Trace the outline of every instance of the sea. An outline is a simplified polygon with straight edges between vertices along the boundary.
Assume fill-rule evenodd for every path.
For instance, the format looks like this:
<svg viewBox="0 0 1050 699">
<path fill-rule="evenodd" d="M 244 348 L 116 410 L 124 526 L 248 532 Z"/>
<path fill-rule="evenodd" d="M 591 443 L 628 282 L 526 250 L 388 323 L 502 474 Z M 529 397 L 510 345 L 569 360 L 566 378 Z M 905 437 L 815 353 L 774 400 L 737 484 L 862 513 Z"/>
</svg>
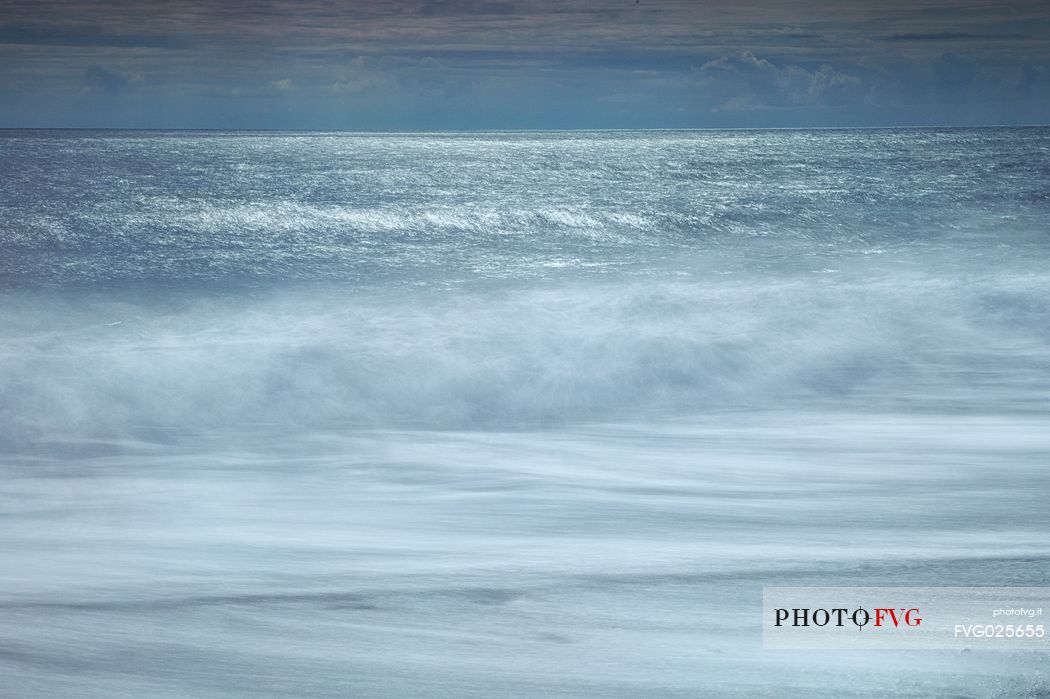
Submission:
<svg viewBox="0 0 1050 699">
<path fill-rule="evenodd" d="M 1045 652 L 1014 650 L 772 650 L 762 646 L 762 592 L 768 586 L 1050 586 L 1050 128 L 415 133 L 0 130 L 0 697 L 37 697 L 1050 697 L 1050 662 Z"/>
</svg>

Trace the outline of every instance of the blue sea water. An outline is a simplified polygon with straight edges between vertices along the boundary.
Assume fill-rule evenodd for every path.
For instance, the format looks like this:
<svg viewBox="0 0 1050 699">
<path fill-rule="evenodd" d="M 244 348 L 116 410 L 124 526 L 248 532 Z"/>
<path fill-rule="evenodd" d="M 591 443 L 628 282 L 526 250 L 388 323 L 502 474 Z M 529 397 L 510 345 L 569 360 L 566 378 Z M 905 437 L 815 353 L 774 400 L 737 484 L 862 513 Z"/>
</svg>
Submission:
<svg viewBox="0 0 1050 699">
<path fill-rule="evenodd" d="M 761 648 L 760 616 L 763 585 L 1050 586 L 1050 128 L 416 134 L 0 131 L 0 695 L 21 697 L 500 696 L 1047 696 L 1050 670 L 1045 654 L 1018 651 L 788 652 Z"/>
</svg>

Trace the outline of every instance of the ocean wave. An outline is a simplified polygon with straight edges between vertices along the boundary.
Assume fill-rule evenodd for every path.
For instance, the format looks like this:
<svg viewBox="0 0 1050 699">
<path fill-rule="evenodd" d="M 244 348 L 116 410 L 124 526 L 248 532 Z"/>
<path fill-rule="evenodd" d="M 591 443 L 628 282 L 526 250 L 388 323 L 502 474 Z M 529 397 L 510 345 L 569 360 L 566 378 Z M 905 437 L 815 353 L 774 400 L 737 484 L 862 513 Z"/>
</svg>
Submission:
<svg viewBox="0 0 1050 699">
<path fill-rule="evenodd" d="M 0 142 L 0 286 L 153 282 L 197 284 L 203 281 L 368 279 L 377 276 L 455 275 L 519 277 L 540 272 L 553 260 L 577 258 L 644 266 L 652 255 L 729 255 L 753 264 L 786 264 L 800 256 L 855 256 L 875 249 L 908 255 L 915 249 L 1012 261 L 1044 254 L 1047 170 L 1016 156 L 1003 166 L 1003 147 L 1023 154 L 1042 146 L 1044 129 L 1008 131 L 960 131 L 922 136 L 893 132 L 761 133 L 477 135 L 460 137 L 294 136 L 192 138 L 170 135 L 53 139 L 6 136 Z M 69 167 L 40 167 L 56 159 Z"/>
<path fill-rule="evenodd" d="M 95 294 L 73 301 L 66 295 L 9 293 L 3 312 L 3 353 L 0 357 L 0 419 L 11 427 L 7 439 L 27 441 L 46 435 L 127 435 L 143 429 L 208 430 L 273 425 L 299 429 L 342 429 L 380 426 L 485 428 L 639 418 L 645 415 L 685 415 L 732 408 L 841 406 L 864 410 L 908 408 L 1044 410 L 1050 386 L 1050 332 L 1036 320 L 1046 315 L 1050 279 L 1035 277 L 959 281 L 920 274 L 857 279 L 831 274 L 779 279 L 720 277 L 716 280 L 658 279 L 613 284 L 581 278 L 575 282 L 454 288 L 284 290 L 258 295 L 199 296 L 149 301 Z"/>
</svg>

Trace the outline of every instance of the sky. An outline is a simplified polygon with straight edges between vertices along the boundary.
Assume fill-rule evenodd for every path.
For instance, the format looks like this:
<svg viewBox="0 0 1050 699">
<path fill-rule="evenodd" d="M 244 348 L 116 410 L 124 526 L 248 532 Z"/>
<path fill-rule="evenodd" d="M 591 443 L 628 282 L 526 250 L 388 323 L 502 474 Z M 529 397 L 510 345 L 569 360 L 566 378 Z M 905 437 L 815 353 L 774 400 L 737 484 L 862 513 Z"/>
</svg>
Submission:
<svg viewBox="0 0 1050 699">
<path fill-rule="evenodd" d="M 1050 2 L 1025 0 L 758 0 L 231 0 L 223 3 L 194 0 L 0 0 L 0 127 L 222 128 L 395 130 L 776 127 L 1050 124 Z"/>
</svg>

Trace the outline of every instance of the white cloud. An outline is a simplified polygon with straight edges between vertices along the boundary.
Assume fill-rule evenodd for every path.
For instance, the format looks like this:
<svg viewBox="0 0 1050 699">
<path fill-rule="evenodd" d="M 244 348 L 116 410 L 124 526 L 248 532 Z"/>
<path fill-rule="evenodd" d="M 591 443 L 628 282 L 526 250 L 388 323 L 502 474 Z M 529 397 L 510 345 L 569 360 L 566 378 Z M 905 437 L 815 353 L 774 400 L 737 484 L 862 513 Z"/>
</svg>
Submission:
<svg viewBox="0 0 1050 699">
<path fill-rule="evenodd" d="M 730 111 L 744 109 L 831 105 L 840 103 L 862 83 L 859 78 L 824 64 L 813 70 L 794 64 L 778 65 L 749 51 L 732 55 L 725 55 L 702 65 L 695 73 L 696 83 L 715 100 L 715 110 Z"/>
</svg>

